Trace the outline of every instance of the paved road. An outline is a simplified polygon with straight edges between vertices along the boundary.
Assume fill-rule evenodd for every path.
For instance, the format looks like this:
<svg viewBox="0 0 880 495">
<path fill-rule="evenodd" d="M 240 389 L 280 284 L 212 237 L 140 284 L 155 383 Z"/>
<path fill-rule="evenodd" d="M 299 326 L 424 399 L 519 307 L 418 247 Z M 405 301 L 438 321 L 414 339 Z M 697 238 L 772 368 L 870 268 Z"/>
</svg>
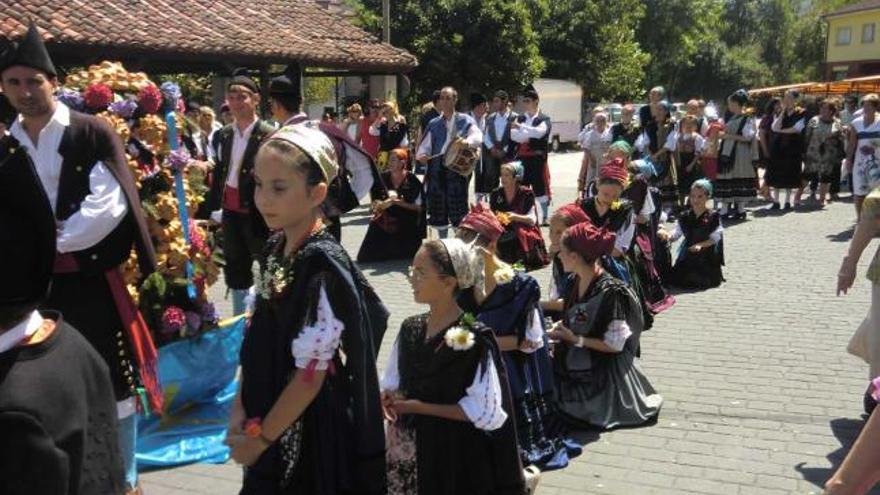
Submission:
<svg viewBox="0 0 880 495">
<path fill-rule="evenodd" d="M 727 281 L 719 290 L 677 295 L 677 305 L 657 318 L 654 328 L 643 336 L 643 368 L 667 401 L 656 426 L 601 434 L 581 433 L 586 451 L 565 470 L 545 474 L 538 492 L 542 495 L 606 494 L 627 495 L 653 494 L 770 495 L 821 493 L 821 485 L 842 459 L 862 425 L 861 398 L 867 383 L 865 366 L 843 351 L 848 340 L 869 306 L 869 283 L 861 277 L 848 297 L 834 297 L 835 274 L 851 232 L 854 213 L 847 202 L 818 211 L 768 215 L 758 210 L 744 223 L 726 228 Z M 144 474 L 142 478 L 147 495 L 200 494 L 222 495 L 238 493 L 240 469 L 227 465 L 196 465 Z M 424 310 L 413 302 L 404 274 L 407 261 L 362 267 L 393 314 L 378 363 L 382 368 L 402 318 Z M 573 199 L 579 155 L 573 152 L 551 158 L 556 205 Z M 354 253 L 363 237 L 368 216 L 357 211 L 344 221 L 344 245 Z M 536 274 L 546 288 L 548 269 Z M 222 298 L 223 289 L 215 286 L 216 298 Z M 861 274 L 871 256 L 864 257 Z"/>
</svg>

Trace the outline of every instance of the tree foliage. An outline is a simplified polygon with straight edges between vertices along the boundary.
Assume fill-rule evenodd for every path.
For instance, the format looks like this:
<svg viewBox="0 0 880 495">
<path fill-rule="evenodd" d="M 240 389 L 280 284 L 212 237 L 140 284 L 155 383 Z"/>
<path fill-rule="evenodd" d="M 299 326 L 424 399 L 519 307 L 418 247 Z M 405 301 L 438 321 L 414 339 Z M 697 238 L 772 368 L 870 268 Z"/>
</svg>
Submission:
<svg viewBox="0 0 880 495">
<path fill-rule="evenodd" d="M 698 96 L 718 99 L 736 89 L 821 79 L 827 31 L 823 15 L 859 0 L 441 0 L 397 0 L 392 3 L 392 43 L 413 52 L 420 59 L 420 67 L 411 75 L 416 100 L 421 101 L 432 90 L 449 83 L 466 92 L 472 90 L 489 91 L 497 87 L 515 89 L 539 76 L 574 80 L 582 85 L 588 100 L 620 100 L 641 98 L 649 86 L 664 85 L 672 98 L 681 99 Z M 362 26 L 379 34 L 381 17 L 381 0 L 347 0 L 354 3 Z"/>
<path fill-rule="evenodd" d="M 618 0 L 614 2 L 599 0 L 533 0 L 533 11 L 539 34 L 541 53 L 548 64 L 544 76 L 578 81 L 584 88 L 587 98 L 593 100 L 627 99 L 639 96 L 644 92 L 643 84 L 644 68 L 650 58 L 641 48 L 635 38 L 635 29 L 645 12 L 641 0 Z"/>
<path fill-rule="evenodd" d="M 412 81 L 411 98 L 414 102 L 425 100 L 433 90 L 449 85 L 457 88 L 462 96 L 476 90 L 486 93 L 498 88 L 516 90 L 539 76 L 545 65 L 539 53 L 536 33 L 533 29 L 529 11 L 525 0 L 402 0 L 391 3 L 391 43 L 407 49 L 419 58 L 419 66 L 410 76 Z M 378 34 L 380 30 L 381 0 L 363 0 L 358 10 L 363 26 Z"/>
</svg>

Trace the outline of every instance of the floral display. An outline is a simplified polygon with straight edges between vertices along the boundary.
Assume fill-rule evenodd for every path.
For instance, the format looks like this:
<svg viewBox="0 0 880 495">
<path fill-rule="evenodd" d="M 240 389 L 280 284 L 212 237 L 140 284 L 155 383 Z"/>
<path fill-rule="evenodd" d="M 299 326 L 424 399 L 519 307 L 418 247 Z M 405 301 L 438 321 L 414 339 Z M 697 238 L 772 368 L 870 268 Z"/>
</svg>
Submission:
<svg viewBox="0 0 880 495">
<path fill-rule="evenodd" d="M 219 275 L 219 254 L 215 253 L 213 235 L 201 224 L 190 219 L 187 227 L 190 243 L 186 242 L 174 185 L 175 173 L 182 173 L 188 218 L 193 218 L 207 191 L 204 173 L 200 169 L 188 166 L 191 157 L 183 150 L 171 152 L 165 115 L 159 113 L 164 108 L 175 108 L 181 90 L 174 84 L 155 85 L 144 73 L 128 73 L 121 64 L 106 61 L 69 76 L 57 95 L 60 100 L 72 108 L 89 112 L 106 121 L 117 133 L 126 145 L 128 163 L 134 175 L 151 237 L 157 254 L 158 271 L 145 278 L 140 272 L 134 252 L 124 266 L 124 277 L 130 293 L 138 305 L 147 324 L 160 344 L 196 335 L 216 327 L 218 320 L 216 309 L 207 297 L 207 289 L 216 282 Z M 187 279 L 187 263 L 192 265 L 191 279 Z M 177 114 L 178 131 L 182 128 L 182 117 Z M 194 287 L 195 297 L 190 297 L 188 289 Z"/>
</svg>

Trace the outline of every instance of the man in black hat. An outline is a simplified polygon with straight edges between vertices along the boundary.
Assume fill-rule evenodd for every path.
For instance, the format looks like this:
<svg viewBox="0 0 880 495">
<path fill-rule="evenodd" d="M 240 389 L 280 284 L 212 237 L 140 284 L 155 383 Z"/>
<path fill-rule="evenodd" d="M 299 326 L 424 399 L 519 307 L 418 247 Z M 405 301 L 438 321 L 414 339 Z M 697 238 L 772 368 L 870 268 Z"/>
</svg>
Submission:
<svg viewBox="0 0 880 495">
<path fill-rule="evenodd" d="M 57 72 L 36 29 L 33 24 L 22 41 L 8 45 L 0 57 L 0 87 L 19 114 L 6 137 L 0 137 L 0 162 L 11 170 L 30 167 L 35 170 L 46 201 L 53 211 L 57 226 L 55 265 L 51 289 L 45 306 L 61 311 L 69 322 L 77 327 L 107 363 L 113 385 L 120 424 L 120 444 L 129 484 L 134 488 L 137 478 L 134 450 L 136 431 L 135 396 L 139 385 L 143 385 L 154 409 L 161 409 L 162 396 L 156 373 L 156 353 L 149 330 L 136 317 L 136 308 L 125 286 L 120 269 L 135 247 L 142 276 L 147 276 L 155 270 L 155 254 L 140 204 L 136 186 L 124 154 L 122 141 L 104 120 L 73 111 L 53 97 L 57 83 Z M 4 185 L 12 190 L 29 188 L 9 178 Z"/>
<path fill-rule="evenodd" d="M 254 160 L 262 140 L 275 129 L 272 125 L 258 118 L 257 112 L 260 102 L 260 96 L 257 84 L 249 77 L 245 69 L 238 69 L 227 87 L 226 101 L 234 118 L 233 122 L 219 131 L 217 137 L 217 161 L 213 170 L 213 178 L 204 211 L 209 211 L 211 219 L 222 225 L 225 265 L 223 269 L 225 283 L 232 293 L 234 314 L 242 314 L 245 310 L 245 299 L 248 290 L 253 284 L 252 268 L 254 260 L 261 253 L 269 232 L 262 218 L 254 207 L 254 194 L 255 186 L 253 176 Z"/>
<path fill-rule="evenodd" d="M 552 125 L 550 117 L 540 112 L 539 107 L 539 96 L 534 86 L 529 84 L 522 93 L 521 99 L 525 112 L 517 117 L 511 125 L 511 139 L 518 144 L 517 153 L 517 159 L 522 162 L 524 169 L 523 185 L 531 186 L 538 202 L 542 209 L 542 224 L 547 225 L 549 218 L 549 210 L 550 196 L 548 159 L 549 141 Z"/>
<path fill-rule="evenodd" d="M 292 64 L 285 69 L 284 73 L 270 80 L 269 89 L 270 107 L 274 120 L 283 126 L 306 122 L 309 118 L 302 110 L 303 97 L 302 86 L 302 72 L 298 64 Z"/>
<path fill-rule="evenodd" d="M 509 109 L 509 97 L 507 91 L 499 90 L 494 93 L 492 104 L 492 113 L 487 118 L 484 139 L 483 168 L 482 186 L 488 193 L 498 186 L 500 177 L 500 166 L 504 163 L 515 160 L 516 147 L 510 136 L 511 132 L 511 124 L 516 120 L 517 114 Z"/>
<path fill-rule="evenodd" d="M 88 342 L 55 311 L 37 311 L 49 292 L 56 252 L 56 221 L 40 182 L 25 156 L 0 161 L 0 272 L 4 275 L 0 288 L 0 444 L 0 493 L 7 495 L 53 494 L 101 495 L 122 493 L 124 489 L 124 471 L 119 449 L 115 400 L 107 364 Z M 26 155 L 25 149 L 19 148 L 13 155 Z"/>
</svg>

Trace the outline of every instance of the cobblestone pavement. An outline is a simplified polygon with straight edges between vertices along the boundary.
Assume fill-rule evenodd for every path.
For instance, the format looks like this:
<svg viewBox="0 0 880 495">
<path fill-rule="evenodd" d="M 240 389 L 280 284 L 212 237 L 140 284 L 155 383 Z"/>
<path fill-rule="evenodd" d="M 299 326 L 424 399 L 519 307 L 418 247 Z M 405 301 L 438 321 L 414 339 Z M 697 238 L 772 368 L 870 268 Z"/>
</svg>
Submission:
<svg viewBox="0 0 880 495">
<path fill-rule="evenodd" d="M 654 328 L 644 335 L 642 360 L 645 371 L 666 401 L 657 425 L 645 428 L 579 435 L 586 445 L 584 453 L 565 470 L 545 473 L 538 491 L 539 495 L 610 494 L 710 494 L 769 495 L 821 493 L 821 485 L 839 464 L 863 424 L 861 402 L 867 382 L 866 366 L 844 352 L 847 340 L 868 310 L 870 285 L 861 275 L 850 296 L 835 298 L 836 271 L 851 234 L 854 213 L 851 203 L 840 203 L 819 211 L 768 214 L 756 208 L 746 222 L 726 227 L 725 240 L 727 282 L 719 290 L 677 295 L 677 305 L 657 318 Z M 237 494 L 241 471 L 232 464 L 194 465 L 142 475 L 146 495 L 197 493 L 216 495 Z M 404 274 L 408 262 L 374 264 L 362 268 L 393 314 L 378 363 L 382 368 L 403 317 L 425 310 L 413 302 Z M 574 198 L 579 153 L 568 153 L 552 157 L 554 201 L 557 206 Z M 357 211 L 344 221 L 344 245 L 355 254 L 369 221 L 365 211 Z M 546 269 L 535 274 L 545 288 L 549 275 Z M 864 259 L 859 273 L 863 274 L 873 250 Z M 223 298 L 223 289 L 215 287 L 215 297 Z M 220 306 L 228 312 L 228 301 Z"/>
</svg>

